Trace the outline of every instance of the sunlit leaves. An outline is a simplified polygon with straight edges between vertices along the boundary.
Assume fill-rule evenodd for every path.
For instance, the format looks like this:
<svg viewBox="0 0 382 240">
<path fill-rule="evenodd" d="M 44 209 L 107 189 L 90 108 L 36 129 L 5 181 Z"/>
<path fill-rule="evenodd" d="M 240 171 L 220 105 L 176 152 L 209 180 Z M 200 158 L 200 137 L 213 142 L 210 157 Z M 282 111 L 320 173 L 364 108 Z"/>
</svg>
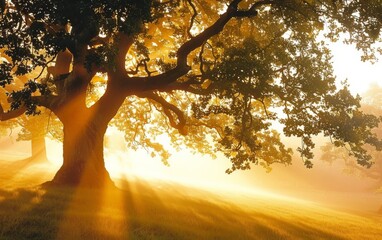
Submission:
<svg viewBox="0 0 382 240">
<path fill-rule="evenodd" d="M 332 163 L 337 160 L 343 160 L 345 164 L 345 168 L 344 170 L 346 173 L 355 174 L 368 177 L 377 181 L 378 187 L 382 186 L 382 171 L 381 152 L 374 149 L 371 145 L 376 145 L 379 149 L 381 145 L 377 138 L 372 138 L 368 137 L 369 141 L 374 142 L 370 144 L 365 144 L 365 148 L 372 157 L 370 161 L 368 157 L 360 159 L 369 160 L 367 161 L 359 161 L 353 152 L 352 145 L 348 145 L 348 143 L 341 141 L 334 141 L 334 146 L 332 143 L 328 143 L 321 148 L 323 155 L 321 156 L 321 160 Z M 358 124 L 363 124 L 360 122 L 370 122 L 378 125 L 378 128 L 372 130 L 376 137 L 382 137 L 381 136 L 381 127 L 377 119 L 373 116 L 368 114 L 381 115 L 380 94 L 381 88 L 375 85 L 366 92 L 362 104 L 363 102 L 362 110 L 367 113 L 357 113 L 356 122 Z M 361 167 L 359 165 L 366 164 L 367 168 Z M 361 134 L 365 134 L 365 129 L 364 129 Z M 374 163 L 371 167 L 370 162 Z M 367 128 L 366 131 L 370 131 Z"/>
<path fill-rule="evenodd" d="M 323 131 L 340 142 L 351 142 L 353 154 L 357 156 L 361 165 L 370 165 L 370 158 L 362 147 L 364 140 L 372 141 L 374 145 L 378 145 L 368 129 L 374 128 L 378 122 L 377 118 L 362 114 L 357 112 L 360 99 L 351 95 L 346 88 L 336 91 L 332 71 L 330 54 L 324 43 L 316 40 L 317 32 L 323 29 L 322 19 L 319 9 L 324 6 L 317 5 L 314 1 L 283 1 L 279 6 L 275 6 L 252 22 L 252 34 L 241 32 L 246 22 L 233 22 L 233 27 L 227 26 L 224 36 L 219 36 L 220 42 L 230 43 L 225 46 L 224 53 L 215 66 L 204 74 L 209 83 L 206 92 L 212 93 L 201 96 L 193 105 L 194 116 L 199 119 L 205 118 L 211 114 L 226 114 L 231 116 L 233 126 L 225 126 L 220 144 L 224 147 L 218 150 L 226 151 L 226 155 L 233 162 L 233 166 L 229 171 L 249 168 L 251 162 L 257 164 L 262 161 L 260 154 L 265 148 L 260 142 L 259 137 L 260 133 L 268 129 L 267 120 L 277 119 L 284 124 L 284 133 L 288 136 L 297 136 L 302 138 L 302 146 L 298 149 L 307 167 L 312 167 L 313 149 L 315 145 L 311 138 Z M 271 106 L 282 108 L 285 115 L 274 115 L 265 107 L 261 117 L 257 114 L 264 108 L 248 108 L 248 101 L 268 102 Z M 251 157 L 251 152 L 245 152 L 248 147 L 258 155 Z M 268 26 L 273 24 L 273 29 L 278 29 L 280 33 L 276 34 Z M 242 34 L 247 37 L 243 39 L 236 38 Z M 251 132 L 252 127 L 250 123 L 257 127 Z M 283 159 L 280 155 L 273 159 Z M 302 2 L 308 5 L 297 6 Z M 272 162 L 268 159 L 262 163 Z M 329 123 L 334 125 L 329 127 Z"/>
<path fill-rule="evenodd" d="M 155 140 L 153 136 L 158 136 L 166 132 L 168 126 L 161 121 L 157 122 L 153 115 L 154 106 L 145 100 L 144 99 L 140 100 L 137 98 L 128 98 L 123 105 L 112 123 L 115 126 L 125 134 L 125 139 L 128 147 L 133 150 L 144 149 L 153 157 L 159 155 L 164 164 L 168 164 L 167 160 L 170 156 L 168 150 L 159 141 Z"/>
</svg>

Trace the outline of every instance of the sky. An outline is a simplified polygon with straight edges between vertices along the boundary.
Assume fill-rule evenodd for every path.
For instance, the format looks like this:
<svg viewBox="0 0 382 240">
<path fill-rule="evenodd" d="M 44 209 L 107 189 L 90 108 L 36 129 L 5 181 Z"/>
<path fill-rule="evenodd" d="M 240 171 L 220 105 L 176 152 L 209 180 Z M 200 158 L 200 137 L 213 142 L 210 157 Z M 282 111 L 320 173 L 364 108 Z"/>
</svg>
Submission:
<svg viewBox="0 0 382 240">
<path fill-rule="evenodd" d="M 345 45 L 340 42 L 330 44 L 330 48 L 333 54 L 333 62 L 334 70 L 338 80 L 343 81 L 341 80 L 347 79 L 350 86 L 350 90 L 355 94 L 363 94 L 374 82 L 382 87 L 382 57 L 377 63 L 373 64 L 369 62 L 363 62 L 360 60 L 362 54 L 356 50 L 354 46 L 350 45 Z"/>
</svg>

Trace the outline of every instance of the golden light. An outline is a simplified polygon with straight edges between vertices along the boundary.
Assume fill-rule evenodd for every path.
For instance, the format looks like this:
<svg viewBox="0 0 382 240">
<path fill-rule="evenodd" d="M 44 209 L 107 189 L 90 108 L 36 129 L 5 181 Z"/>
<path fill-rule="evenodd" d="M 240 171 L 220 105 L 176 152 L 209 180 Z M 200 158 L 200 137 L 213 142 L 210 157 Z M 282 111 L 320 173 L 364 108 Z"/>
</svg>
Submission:
<svg viewBox="0 0 382 240">
<path fill-rule="evenodd" d="M 292 196 L 298 188 L 310 188 L 300 178 L 312 176 L 321 176 L 324 172 L 332 177 L 340 175 L 341 169 L 340 164 L 334 168 L 325 166 L 315 160 L 315 168 L 309 173 L 302 167 L 300 162 L 296 162 L 293 167 L 274 166 L 274 173 L 266 174 L 263 168 L 257 167 L 248 172 L 239 172 L 229 175 L 224 173 L 231 163 L 221 155 L 216 160 L 200 155 L 193 155 L 188 149 L 183 149 L 179 152 L 172 152 L 172 156 L 169 161 L 170 167 L 164 166 L 159 158 L 152 158 L 145 150 L 133 151 L 126 148 L 123 133 L 109 127 L 106 137 L 110 144 L 105 150 L 105 164 L 113 179 L 123 179 L 145 179 L 149 181 L 155 181 L 162 180 L 184 184 L 219 192 L 235 190 L 260 194 L 271 194 L 266 189 L 274 188 L 284 194 L 291 190 Z M 335 43 L 330 46 L 334 53 L 333 62 L 335 73 L 339 81 L 347 79 L 352 93 L 364 93 L 372 83 L 378 83 L 382 75 L 382 61 L 375 64 L 360 62 L 361 53 L 357 52 L 352 46 L 347 46 L 340 43 Z M 29 144 L 15 141 L 17 133 L 12 134 L 13 140 L 2 140 L 0 154 L 8 159 L 18 159 L 29 155 Z M 48 158 L 52 164 L 53 169 L 47 171 L 51 171 L 51 175 L 57 170 L 62 163 L 62 143 L 47 139 L 47 146 Z M 348 180 L 350 185 L 358 181 L 355 177 L 337 177 L 339 181 Z M 109 201 L 105 194 L 100 201 L 105 203 Z M 161 143 L 167 148 L 170 144 L 161 139 Z M 14 180 L 21 175 L 15 173 Z M 297 170 L 300 177 L 294 176 Z M 100 209 L 101 216 L 104 210 Z M 371 183 L 366 181 L 365 185 Z"/>
</svg>

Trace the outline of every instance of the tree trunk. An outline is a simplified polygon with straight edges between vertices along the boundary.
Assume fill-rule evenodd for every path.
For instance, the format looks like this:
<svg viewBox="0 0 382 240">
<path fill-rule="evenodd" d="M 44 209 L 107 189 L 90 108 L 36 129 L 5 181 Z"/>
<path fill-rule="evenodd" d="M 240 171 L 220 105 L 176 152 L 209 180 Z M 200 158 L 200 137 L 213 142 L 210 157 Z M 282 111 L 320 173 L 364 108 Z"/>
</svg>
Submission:
<svg viewBox="0 0 382 240">
<path fill-rule="evenodd" d="M 63 164 L 52 181 L 53 186 L 54 185 L 78 186 L 83 187 L 100 188 L 106 185 L 114 185 L 105 167 L 103 155 L 103 141 L 107 126 L 105 123 L 104 126 L 98 126 L 94 120 L 80 125 L 79 122 L 74 119 L 69 123 L 64 123 L 63 160 L 64 158 Z"/>
<path fill-rule="evenodd" d="M 52 185 L 63 185 L 77 187 L 96 188 L 100 188 L 108 186 L 114 186 L 109 174 L 105 167 L 103 152 L 104 138 L 108 124 L 115 115 L 125 99 L 125 95 L 121 93 L 119 85 L 113 86 L 109 84 L 104 94 L 95 104 L 90 107 L 85 106 L 86 98 L 86 88 L 69 88 L 67 83 L 63 102 L 62 100 L 61 106 L 56 109 L 55 113 L 63 124 L 64 128 L 63 151 L 63 164 L 51 182 Z M 87 79 L 79 79 L 78 82 L 87 82 Z M 111 78 L 107 81 L 113 82 Z M 88 73 L 85 68 L 84 72 Z"/>
<path fill-rule="evenodd" d="M 45 137 L 43 136 L 39 136 L 35 137 L 32 135 L 31 143 L 31 147 L 32 153 L 31 158 L 33 163 L 43 163 L 48 161 L 46 150 L 46 146 Z"/>
</svg>

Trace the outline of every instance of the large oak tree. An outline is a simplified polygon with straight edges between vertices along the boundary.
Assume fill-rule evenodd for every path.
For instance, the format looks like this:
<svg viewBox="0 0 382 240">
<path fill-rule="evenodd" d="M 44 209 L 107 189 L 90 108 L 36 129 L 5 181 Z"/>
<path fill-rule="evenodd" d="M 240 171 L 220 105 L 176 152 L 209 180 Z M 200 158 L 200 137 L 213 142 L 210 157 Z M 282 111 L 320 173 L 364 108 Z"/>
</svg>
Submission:
<svg viewBox="0 0 382 240">
<path fill-rule="evenodd" d="M 10 94 L 11 109 L 0 108 L 1 120 L 11 119 L 24 114 L 37 114 L 41 107 L 50 109 L 64 125 L 64 162 L 52 181 L 55 184 L 98 186 L 112 182 L 105 168 L 103 154 L 103 138 L 109 123 L 116 117 L 114 123 L 125 132 L 130 146 L 141 145 L 166 159 L 165 149 L 155 137 L 169 136 L 174 146 L 183 144 L 203 153 L 223 152 L 233 163 L 228 173 L 238 169 L 248 169 L 253 163 L 268 167 L 273 163 L 291 163 L 291 150 L 285 147 L 273 127 L 275 122 L 282 123 L 284 135 L 301 137 L 303 144 L 299 149 L 308 168 L 312 166 L 312 136 L 322 133 L 333 138 L 337 145 L 347 145 L 360 165 L 371 165 L 370 157 L 362 146 L 368 143 L 380 150 L 382 144 L 370 130 L 378 125 L 379 118 L 360 112 L 359 98 L 351 95 L 346 87 L 337 88 L 332 70 L 330 52 L 322 39 L 324 35 L 333 41 L 342 33 L 347 43 L 354 43 L 364 54 L 364 60 L 373 60 L 378 49 L 375 43 L 381 40 L 382 5 L 380 0 L 216 0 L 0 0 L 0 47 L 3 51 L 0 67 L 0 84 L 4 87 L 12 83 L 17 76 L 26 75 L 31 77 L 23 89 Z M 37 69 L 40 74 L 32 75 Z"/>
</svg>

